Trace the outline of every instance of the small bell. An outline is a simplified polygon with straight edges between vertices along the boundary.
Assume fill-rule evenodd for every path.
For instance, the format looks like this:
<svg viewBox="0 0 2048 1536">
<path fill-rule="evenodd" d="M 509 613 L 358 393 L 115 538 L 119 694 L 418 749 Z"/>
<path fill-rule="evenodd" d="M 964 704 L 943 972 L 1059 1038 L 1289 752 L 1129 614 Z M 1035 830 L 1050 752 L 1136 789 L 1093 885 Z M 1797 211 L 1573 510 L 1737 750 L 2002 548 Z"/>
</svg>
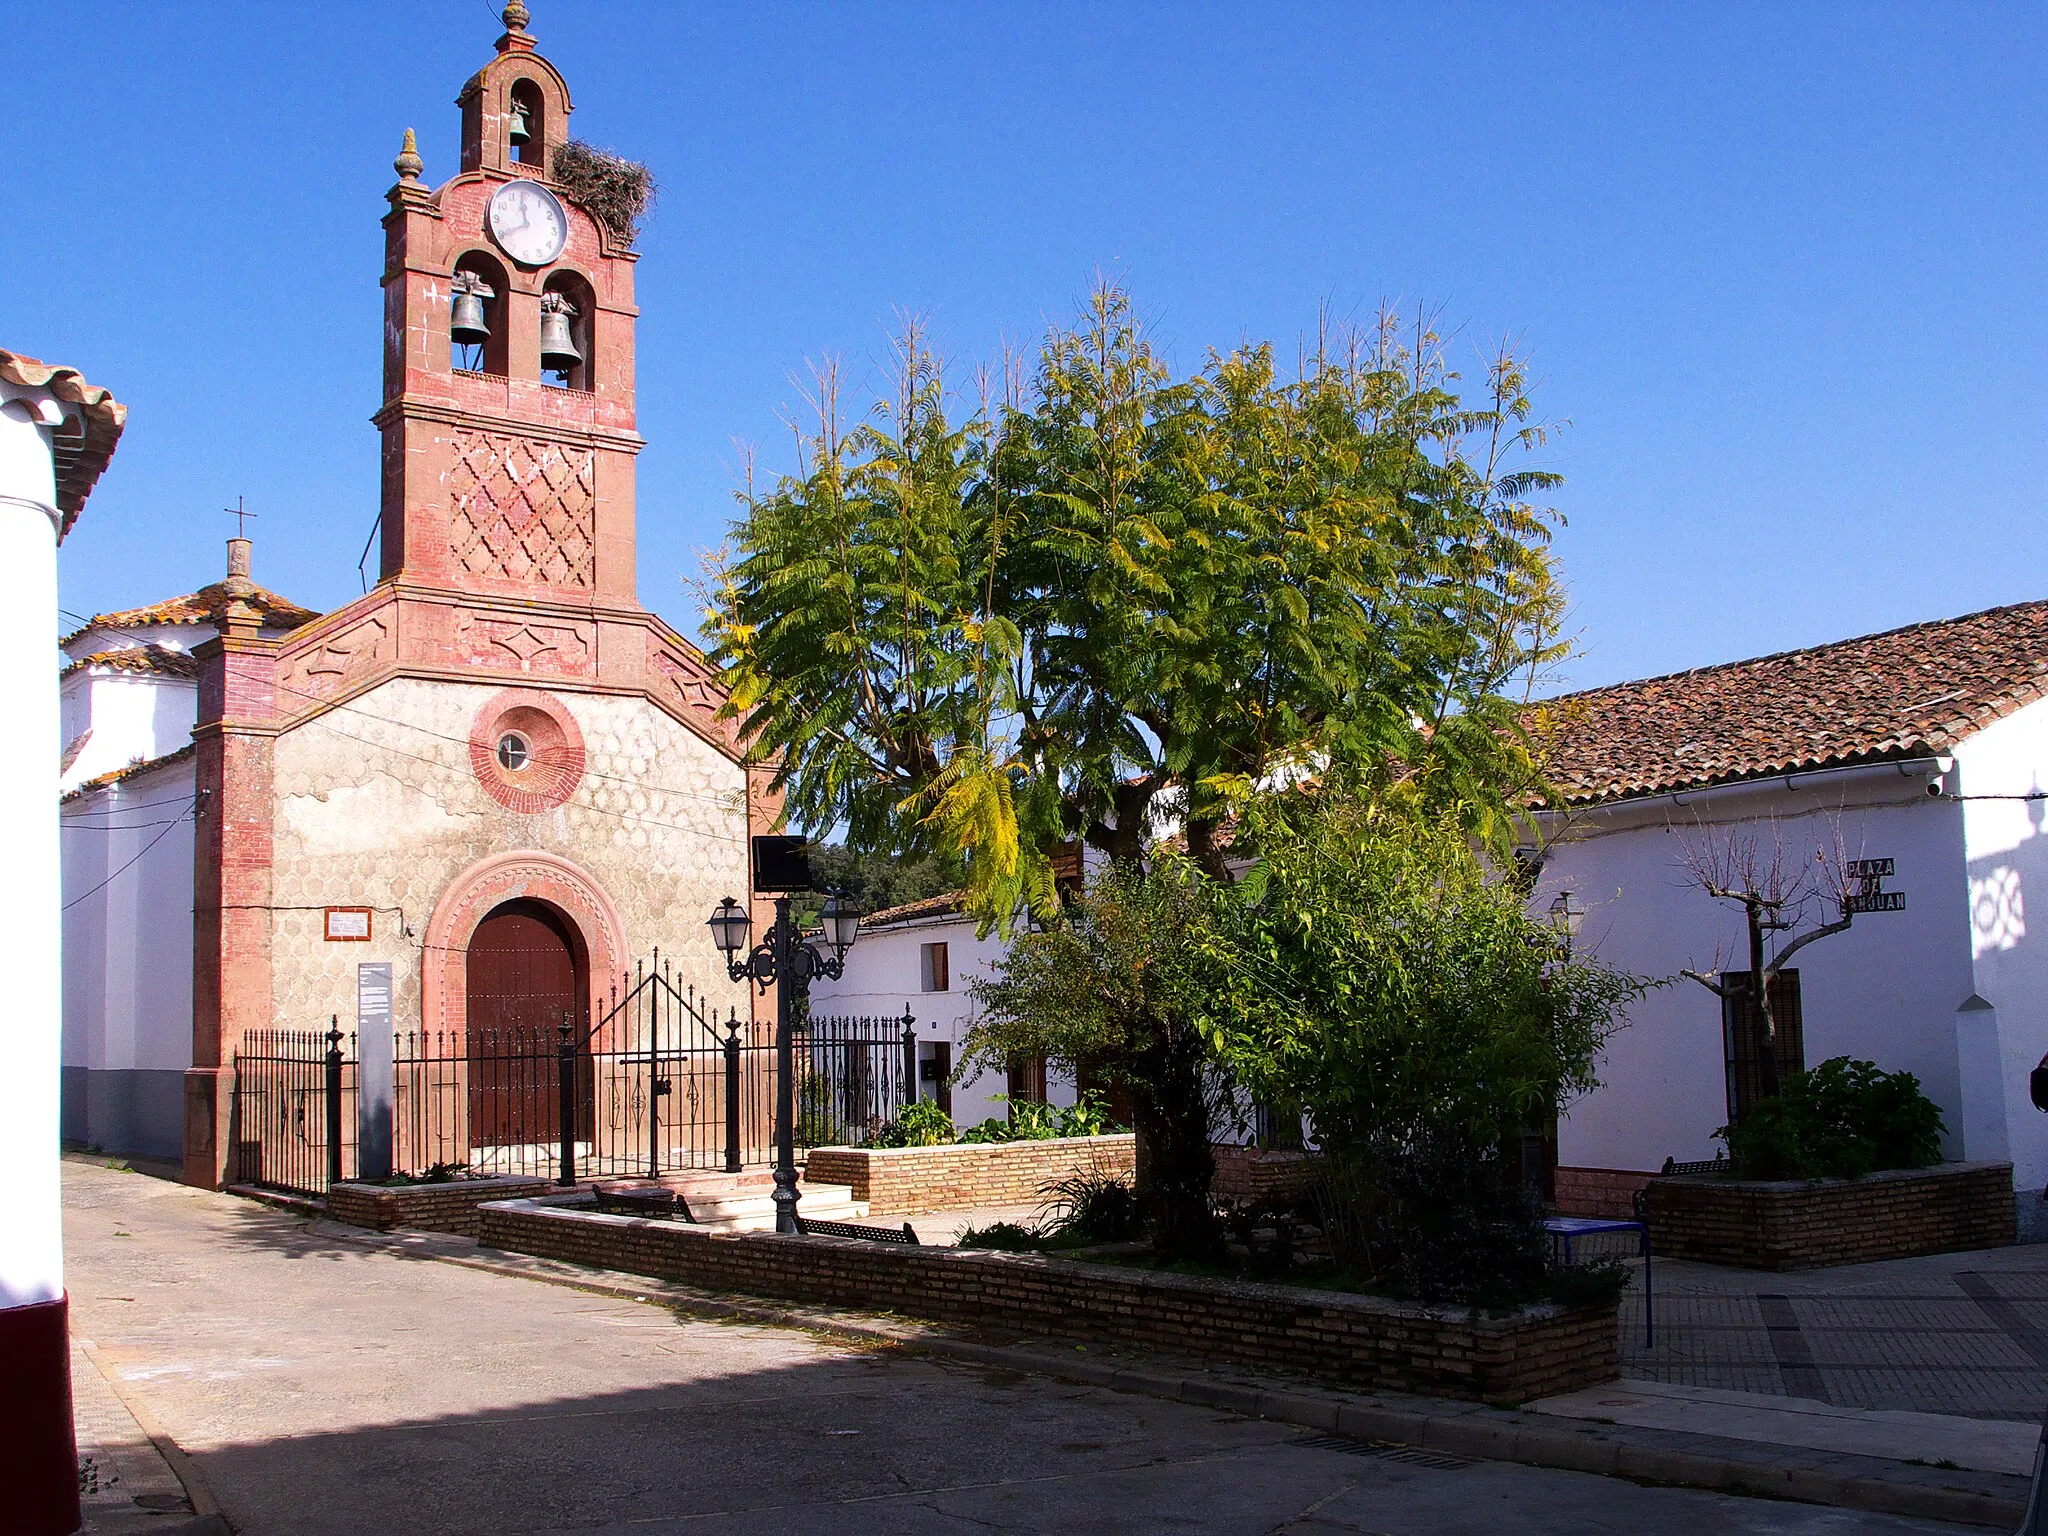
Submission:
<svg viewBox="0 0 2048 1536">
<path fill-rule="evenodd" d="M 530 108 L 525 101 L 515 99 L 510 102 L 509 142 L 514 146 L 523 146 L 530 141 L 532 134 Z"/>
<path fill-rule="evenodd" d="M 577 312 L 576 306 L 561 293 L 550 292 L 543 295 L 541 302 L 540 347 L 540 363 L 544 370 L 566 373 L 580 366 L 584 359 L 574 340 L 569 321 Z"/>
<path fill-rule="evenodd" d="M 451 283 L 452 297 L 450 331 L 452 341 L 465 345 L 480 345 L 488 340 L 490 333 L 484 300 L 495 296 L 493 291 L 478 275 L 468 272 L 457 272 Z"/>
</svg>

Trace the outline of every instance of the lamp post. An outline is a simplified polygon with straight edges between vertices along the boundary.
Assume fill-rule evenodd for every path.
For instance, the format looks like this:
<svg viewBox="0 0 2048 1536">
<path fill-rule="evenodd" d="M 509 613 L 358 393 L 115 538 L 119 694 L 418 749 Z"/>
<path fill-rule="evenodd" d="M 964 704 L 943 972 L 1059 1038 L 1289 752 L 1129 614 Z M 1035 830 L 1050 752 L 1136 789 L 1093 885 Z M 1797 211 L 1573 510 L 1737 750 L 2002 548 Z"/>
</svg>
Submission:
<svg viewBox="0 0 2048 1536">
<path fill-rule="evenodd" d="M 857 938 L 860 910 L 839 895 L 828 896 L 822 915 L 826 938 L 834 952 L 827 957 L 806 944 L 791 915 L 789 893 L 775 895 L 775 919 L 767 933 L 743 960 L 738 957 L 747 946 L 751 921 L 746 908 L 728 895 L 708 920 L 715 943 L 726 958 L 729 976 L 735 981 L 752 980 L 764 992 L 779 981 L 776 1036 L 777 1114 L 775 1184 L 776 1232 L 794 1236 L 799 1197 L 794 1159 L 794 1095 L 793 1035 L 797 1001 L 816 977 L 839 978 L 843 973 L 844 957 Z"/>
<path fill-rule="evenodd" d="M 1551 925 L 1563 935 L 1567 961 L 1571 958 L 1574 939 L 1582 924 L 1587 911 L 1577 901 L 1572 891 L 1567 888 L 1559 893 L 1548 906 Z"/>
</svg>

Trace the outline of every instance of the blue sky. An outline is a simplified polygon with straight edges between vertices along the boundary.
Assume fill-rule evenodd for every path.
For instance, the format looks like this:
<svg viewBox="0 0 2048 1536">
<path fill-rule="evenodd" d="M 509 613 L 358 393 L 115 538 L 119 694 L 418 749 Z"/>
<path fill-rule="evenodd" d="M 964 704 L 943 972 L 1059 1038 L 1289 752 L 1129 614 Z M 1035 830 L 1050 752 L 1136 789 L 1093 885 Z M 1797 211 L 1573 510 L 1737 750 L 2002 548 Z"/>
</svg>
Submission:
<svg viewBox="0 0 2048 1536">
<path fill-rule="evenodd" d="M 1509 334 L 1533 356 L 1544 414 L 1570 423 L 1547 460 L 1566 475 L 1560 545 L 1582 648 L 1568 679 L 1593 685 L 2048 595 L 2041 545 L 2048 360 L 2048 121 L 2041 89 L 2048 10 L 1981 6 L 639 5 L 533 0 L 533 31 L 575 92 L 574 133 L 650 163 L 663 185 L 639 269 L 641 599 L 693 632 L 683 581 L 731 515 L 742 440 L 778 469 L 805 359 L 833 352 L 869 372 L 898 307 L 928 313 L 942 346 L 963 361 L 1033 336 L 1104 268 L 1125 279 L 1179 364 L 1248 336 L 1293 344 L 1323 305 L 1363 313 L 1384 299 L 1441 306 L 1465 360 Z M 257 578 L 311 607 L 347 601 L 376 509 L 382 199 L 403 128 L 414 125 L 432 184 L 454 172 L 458 90 L 500 30 L 485 0 L 367 4 L 19 7 L 9 16 L 11 143 L 0 237 L 0 344 L 76 366 L 131 404 L 129 434 L 64 553 L 64 606 L 81 613 L 157 599 L 218 578 L 236 496 L 256 510 Z"/>
</svg>

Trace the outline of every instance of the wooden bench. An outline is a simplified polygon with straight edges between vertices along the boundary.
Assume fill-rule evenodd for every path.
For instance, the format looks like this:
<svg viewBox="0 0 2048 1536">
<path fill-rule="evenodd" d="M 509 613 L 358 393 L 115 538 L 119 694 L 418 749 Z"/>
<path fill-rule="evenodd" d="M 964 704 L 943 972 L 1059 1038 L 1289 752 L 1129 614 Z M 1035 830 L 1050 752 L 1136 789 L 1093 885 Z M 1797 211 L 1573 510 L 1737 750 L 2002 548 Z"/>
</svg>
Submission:
<svg viewBox="0 0 2048 1536">
<path fill-rule="evenodd" d="M 818 1235 L 900 1245 L 921 1246 L 919 1238 L 910 1223 L 904 1223 L 900 1229 L 812 1219 L 799 1215 L 795 1218 L 799 1235 Z"/>
<path fill-rule="evenodd" d="M 602 1213 L 658 1220 L 680 1220 L 694 1224 L 695 1219 L 686 1202 L 674 1191 L 664 1188 L 607 1189 L 601 1186 L 593 1186 L 592 1192 L 597 1210 Z"/>
</svg>

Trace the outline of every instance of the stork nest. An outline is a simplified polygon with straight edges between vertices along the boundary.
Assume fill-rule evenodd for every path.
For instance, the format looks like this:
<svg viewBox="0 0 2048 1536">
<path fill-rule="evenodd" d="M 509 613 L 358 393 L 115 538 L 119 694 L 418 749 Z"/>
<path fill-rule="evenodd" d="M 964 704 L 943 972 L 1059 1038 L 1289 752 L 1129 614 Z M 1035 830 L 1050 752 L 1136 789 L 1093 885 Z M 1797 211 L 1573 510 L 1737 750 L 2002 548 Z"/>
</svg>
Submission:
<svg viewBox="0 0 2048 1536">
<path fill-rule="evenodd" d="M 623 244 L 630 246 L 636 238 L 641 220 L 653 205 L 657 188 L 649 168 L 583 142 L 571 140 L 556 147 L 550 172 L 555 183 L 604 224 Z"/>
</svg>

